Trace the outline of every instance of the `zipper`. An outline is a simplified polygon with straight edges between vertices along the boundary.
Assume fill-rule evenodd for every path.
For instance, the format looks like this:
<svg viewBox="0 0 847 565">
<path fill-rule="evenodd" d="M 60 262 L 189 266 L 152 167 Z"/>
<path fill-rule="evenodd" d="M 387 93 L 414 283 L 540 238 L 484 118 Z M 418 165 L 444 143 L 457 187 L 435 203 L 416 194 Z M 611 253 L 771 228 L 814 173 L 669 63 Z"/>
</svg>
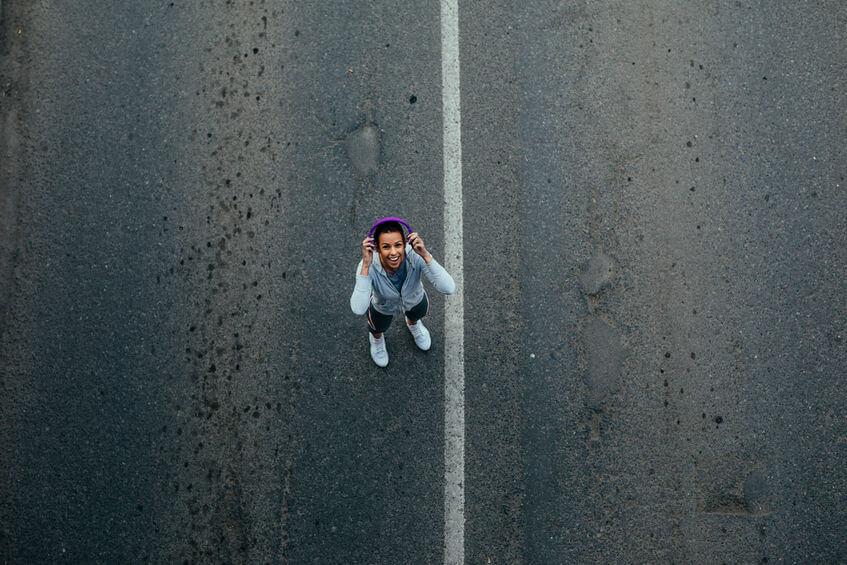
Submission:
<svg viewBox="0 0 847 565">
<path fill-rule="evenodd" d="M 401 308 L 405 310 L 405 306 L 403 300 L 403 296 L 401 291 L 396 289 L 394 285 L 388 277 L 386 272 L 383 269 L 380 273 L 384 278 L 390 288 L 396 292 L 400 298 Z M 405 278 L 403 284 L 401 284 L 401 289 L 405 284 L 405 283 L 408 278 L 408 273 L 406 280 Z"/>
</svg>

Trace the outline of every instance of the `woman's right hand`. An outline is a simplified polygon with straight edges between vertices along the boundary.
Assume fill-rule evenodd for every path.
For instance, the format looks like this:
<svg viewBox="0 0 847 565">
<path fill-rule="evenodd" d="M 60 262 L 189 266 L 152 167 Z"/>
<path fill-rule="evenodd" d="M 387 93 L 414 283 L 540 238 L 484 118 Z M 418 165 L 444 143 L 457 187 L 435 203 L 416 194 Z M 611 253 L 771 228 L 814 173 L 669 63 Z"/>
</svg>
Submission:
<svg viewBox="0 0 847 565">
<path fill-rule="evenodd" d="M 362 247 L 363 267 L 369 267 L 372 262 L 373 258 L 374 248 L 374 239 L 371 237 L 366 237 L 362 243 Z"/>
</svg>

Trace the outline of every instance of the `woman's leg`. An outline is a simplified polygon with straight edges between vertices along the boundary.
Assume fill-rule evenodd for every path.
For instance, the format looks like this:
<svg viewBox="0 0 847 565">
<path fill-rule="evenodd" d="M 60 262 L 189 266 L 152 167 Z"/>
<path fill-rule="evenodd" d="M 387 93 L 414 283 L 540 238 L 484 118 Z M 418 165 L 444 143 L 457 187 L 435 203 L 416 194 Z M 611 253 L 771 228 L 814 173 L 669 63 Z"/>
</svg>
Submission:
<svg viewBox="0 0 847 565">
<path fill-rule="evenodd" d="M 372 301 L 367 311 L 369 332 L 377 339 L 381 337 L 384 331 L 388 329 L 392 320 L 393 316 L 383 314 L 377 311 L 373 306 Z"/>
<path fill-rule="evenodd" d="M 424 291 L 424 297 L 420 302 L 409 311 L 405 312 L 408 325 L 414 325 L 428 313 L 429 301 L 426 291 Z"/>
<path fill-rule="evenodd" d="M 371 301 L 367 312 L 368 320 L 370 349 L 370 353 L 373 360 L 379 367 L 384 367 L 388 365 L 389 360 L 383 336 L 383 332 L 388 328 L 392 320 L 392 316 L 379 313 L 373 306 Z"/>
<path fill-rule="evenodd" d="M 420 349 L 425 351 L 430 349 L 431 343 L 431 337 L 429 332 L 420 320 L 428 313 L 429 300 L 425 291 L 424 297 L 419 303 L 410 310 L 405 313 L 407 318 L 407 325 L 414 339 L 416 344 Z"/>
</svg>

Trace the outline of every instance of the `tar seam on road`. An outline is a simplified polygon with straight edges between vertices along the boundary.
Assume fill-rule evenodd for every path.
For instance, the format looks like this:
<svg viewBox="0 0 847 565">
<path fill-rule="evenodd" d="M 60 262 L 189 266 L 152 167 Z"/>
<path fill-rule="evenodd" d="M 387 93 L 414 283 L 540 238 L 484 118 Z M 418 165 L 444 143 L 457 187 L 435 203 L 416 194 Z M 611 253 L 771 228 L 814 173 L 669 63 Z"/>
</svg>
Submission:
<svg viewBox="0 0 847 565">
<path fill-rule="evenodd" d="M 459 49 L 458 26 L 458 0 L 441 0 L 441 27 L 443 134 L 445 267 L 453 277 L 456 284 L 455 292 L 446 298 L 445 317 L 445 499 L 444 561 L 446 565 L 464 564 L 464 445 L 465 441 L 464 404 L 464 321 L 463 296 L 463 219 Z"/>
</svg>

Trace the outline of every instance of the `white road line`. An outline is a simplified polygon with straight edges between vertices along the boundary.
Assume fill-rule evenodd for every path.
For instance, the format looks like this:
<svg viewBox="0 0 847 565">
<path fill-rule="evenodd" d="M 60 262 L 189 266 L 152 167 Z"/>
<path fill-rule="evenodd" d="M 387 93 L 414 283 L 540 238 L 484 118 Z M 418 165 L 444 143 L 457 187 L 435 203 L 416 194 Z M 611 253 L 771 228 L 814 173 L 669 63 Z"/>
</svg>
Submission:
<svg viewBox="0 0 847 565">
<path fill-rule="evenodd" d="M 458 0 L 441 0 L 441 34 L 443 126 L 444 208 L 445 267 L 453 277 L 456 284 L 455 293 L 447 297 L 445 312 L 445 545 L 444 561 L 446 565 L 464 564 L 464 447 L 465 439 L 464 416 L 464 320 L 463 297 L 463 218 L 459 54 Z"/>
</svg>

